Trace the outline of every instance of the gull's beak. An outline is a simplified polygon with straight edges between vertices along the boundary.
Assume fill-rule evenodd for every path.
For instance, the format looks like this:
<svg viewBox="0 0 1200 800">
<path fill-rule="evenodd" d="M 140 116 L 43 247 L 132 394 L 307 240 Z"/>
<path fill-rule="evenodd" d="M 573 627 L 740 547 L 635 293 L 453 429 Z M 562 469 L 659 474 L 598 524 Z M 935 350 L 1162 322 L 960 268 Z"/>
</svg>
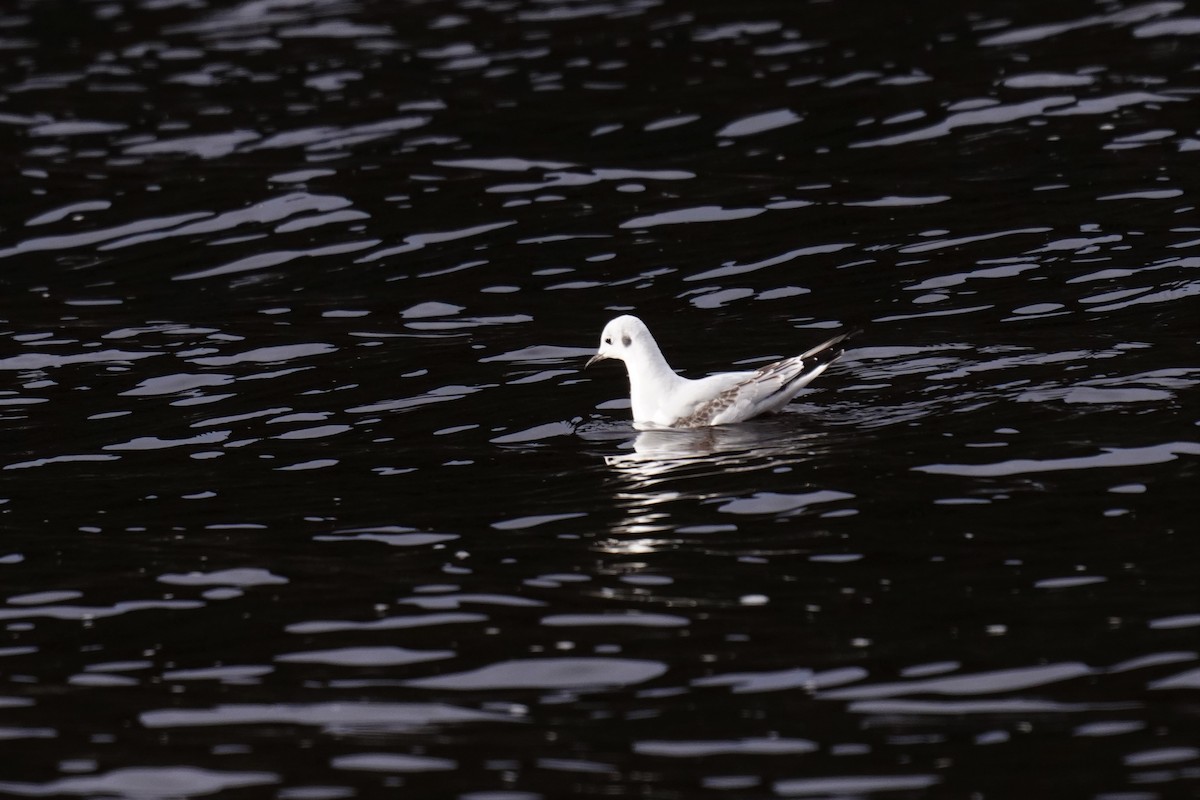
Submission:
<svg viewBox="0 0 1200 800">
<path fill-rule="evenodd" d="M 601 353 L 597 353 L 587 361 L 585 365 L 585 369 L 589 367 L 596 362 L 610 358 L 610 357 Z"/>
</svg>

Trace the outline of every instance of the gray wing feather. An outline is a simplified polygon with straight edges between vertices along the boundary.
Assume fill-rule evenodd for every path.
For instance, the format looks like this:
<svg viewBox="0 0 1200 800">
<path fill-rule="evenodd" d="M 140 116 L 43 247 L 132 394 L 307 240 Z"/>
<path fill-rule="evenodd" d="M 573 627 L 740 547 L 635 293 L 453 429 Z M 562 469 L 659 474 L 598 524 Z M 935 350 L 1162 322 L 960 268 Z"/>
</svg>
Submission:
<svg viewBox="0 0 1200 800">
<path fill-rule="evenodd" d="M 801 355 L 768 364 L 760 368 L 741 381 L 699 405 L 688 414 L 677 419 L 673 427 L 693 428 L 726 422 L 741 421 L 762 413 L 775 411 L 785 405 L 805 386 L 824 371 L 830 364 L 844 353 L 843 342 L 858 331 L 853 331 L 829 339 Z"/>
</svg>

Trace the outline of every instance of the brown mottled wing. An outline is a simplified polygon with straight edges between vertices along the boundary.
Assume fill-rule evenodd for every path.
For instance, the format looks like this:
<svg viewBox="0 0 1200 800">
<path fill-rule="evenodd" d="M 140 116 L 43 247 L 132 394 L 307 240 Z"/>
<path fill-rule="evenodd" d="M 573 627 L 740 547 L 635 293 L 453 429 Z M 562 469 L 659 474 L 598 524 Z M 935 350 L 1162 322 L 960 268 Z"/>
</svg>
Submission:
<svg viewBox="0 0 1200 800">
<path fill-rule="evenodd" d="M 717 415 L 729 408 L 734 404 L 741 389 L 751 378 L 719 393 L 710 400 L 700 404 L 690 413 L 676 420 L 672 427 L 689 428 L 696 428 L 709 426 Z"/>
</svg>

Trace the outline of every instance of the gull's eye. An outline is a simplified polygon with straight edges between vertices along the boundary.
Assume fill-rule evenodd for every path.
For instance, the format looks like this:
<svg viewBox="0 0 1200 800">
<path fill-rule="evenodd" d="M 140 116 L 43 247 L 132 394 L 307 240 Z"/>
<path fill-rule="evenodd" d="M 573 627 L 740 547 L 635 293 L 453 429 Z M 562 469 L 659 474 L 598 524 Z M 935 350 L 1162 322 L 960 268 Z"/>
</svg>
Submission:
<svg viewBox="0 0 1200 800">
<path fill-rule="evenodd" d="M 609 338 L 605 338 L 604 343 L 607 345 L 612 345 L 612 340 L 610 336 Z"/>
</svg>

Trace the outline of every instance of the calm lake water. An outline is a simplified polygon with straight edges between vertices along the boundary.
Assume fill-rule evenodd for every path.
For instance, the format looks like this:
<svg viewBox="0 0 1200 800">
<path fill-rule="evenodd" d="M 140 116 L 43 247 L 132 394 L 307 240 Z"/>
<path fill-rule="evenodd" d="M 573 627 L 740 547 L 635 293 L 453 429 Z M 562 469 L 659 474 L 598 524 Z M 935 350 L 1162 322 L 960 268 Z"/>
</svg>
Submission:
<svg viewBox="0 0 1200 800">
<path fill-rule="evenodd" d="M 0 9 L 0 626 L 0 795 L 124 798 L 463 798 L 1067 797 L 1108 799 L 1200 797 L 1200 403 L 1200 113 L 1200 21 L 1183 2 L 897 3 L 628 0 L 135 0 L 127 3 L 18 0 Z M 634 431 L 620 364 L 581 370 L 608 318 L 628 311 L 646 319 L 673 365 L 692 377 L 799 353 L 839 330 L 863 328 L 852 349 L 782 415 L 694 432 Z"/>
</svg>

